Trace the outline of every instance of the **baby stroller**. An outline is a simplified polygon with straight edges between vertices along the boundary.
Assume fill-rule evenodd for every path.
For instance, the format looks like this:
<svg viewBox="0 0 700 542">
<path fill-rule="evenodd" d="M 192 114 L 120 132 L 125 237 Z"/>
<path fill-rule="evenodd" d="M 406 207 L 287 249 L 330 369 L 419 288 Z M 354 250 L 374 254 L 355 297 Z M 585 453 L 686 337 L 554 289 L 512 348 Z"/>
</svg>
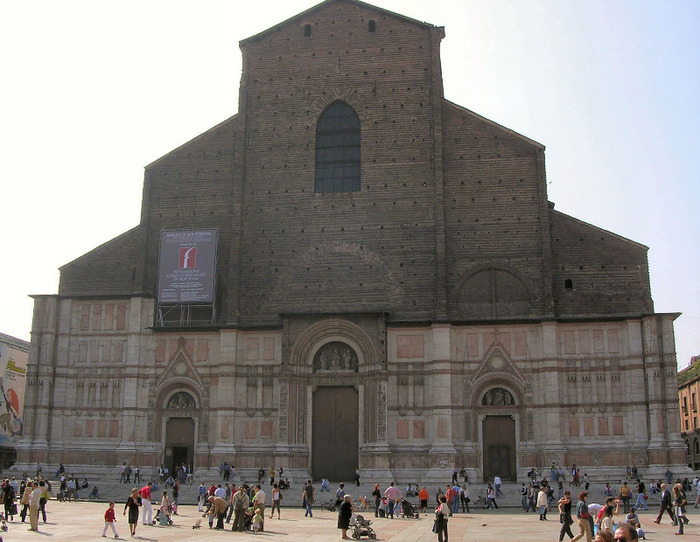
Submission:
<svg viewBox="0 0 700 542">
<path fill-rule="evenodd" d="M 350 527 L 352 527 L 352 537 L 359 540 L 362 536 L 366 536 L 372 539 L 376 539 L 376 534 L 371 526 L 372 522 L 369 520 L 365 520 L 363 516 L 359 515 L 353 514 L 350 520 Z"/>
<path fill-rule="evenodd" d="M 332 499 L 321 506 L 325 509 L 332 512 L 336 511 L 336 499 Z"/>
<path fill-rule="evenodd" d="M 406 518 L 419 518 L 419 514 L 415 506 L 406 499 L 401 499 L 402 515 Z"/>
<path fill-rule="evenodd" d="M 171 518 L 172 508 L 168 506 L 168 512 L 164 514 L 160 508 L 157 510 L 156 515 L 153 521 L 153 524 L 156 525 L 156 524 L 164 526 L 173 525 L 173 522 Z"/>
<path fill-rule="evenodd" d="M 480 495 L 479 495 L 476 500 L 472 506 L 478 509 L 483 509 L 483 510 L 487 509 L 488 505 L 486 498 Z"/>
</svg>

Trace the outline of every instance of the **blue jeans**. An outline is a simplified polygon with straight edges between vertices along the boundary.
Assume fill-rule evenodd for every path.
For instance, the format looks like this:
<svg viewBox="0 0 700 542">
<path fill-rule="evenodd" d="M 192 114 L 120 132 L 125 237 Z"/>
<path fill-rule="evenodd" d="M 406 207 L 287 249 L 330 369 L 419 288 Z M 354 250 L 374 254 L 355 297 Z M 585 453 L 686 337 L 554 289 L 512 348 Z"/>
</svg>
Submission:
<svg viewBox="0 0 700 542">
<path fill-rule="evenodd" d="M 313 517 L 312 508 L 312 504 L 307 500 L 305 500 L 305 509 L 306 507 L 305 518 L 308 514 L 309 517 Z"/>
<path fill-rule="evenodd" d="M 646 499 L 644 498 L 642 493 L 639 493 L 638 496 L 637 500 L 634 506 L 637 510 L 643 509 L 644 511 L 648 511 L 648 506 L 646 502 Z"/>
<path fill-rule="evenodd" d="M 393 520 L 394 514 L 394 507 L 395 501 L 389 499 L 387 503 L 386 512 L 386 514 L 389 518 L 390 516 Z"/>
<path fill-rule="evenodd" d="M 459 498 L 457 497 L 453 497 L 452 504 L 452 513 L 454 514 L 459 512 Z"/>
</svg>

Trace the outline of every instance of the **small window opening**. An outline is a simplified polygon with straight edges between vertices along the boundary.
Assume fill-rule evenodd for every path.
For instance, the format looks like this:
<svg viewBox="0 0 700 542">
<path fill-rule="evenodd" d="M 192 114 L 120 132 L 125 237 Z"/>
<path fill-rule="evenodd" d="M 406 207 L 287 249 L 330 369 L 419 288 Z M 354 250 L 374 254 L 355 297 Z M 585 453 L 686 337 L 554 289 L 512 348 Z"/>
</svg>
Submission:
<svg viewBox="0 0 700 542">
<path fill-rule="evenodd" d="M 304 37 L 310 37 L 311 35 L 311 26 L 310 24 L 306 24 L 305 26 L 304 24 Z"/>
<path fill-rule="evenodd" d="M 573 288 L 573 283 L 571 279 L 566 279 L 565 282 L 565 289 L 568 290 L 572 290 Z"/>
<path fill-rule="evenodd" d="M 375 32 L 376 30 L 376 24 L 375 20 L 370 20 L 368 24 L 368 28 L 369 32 Z"/>
</svg>

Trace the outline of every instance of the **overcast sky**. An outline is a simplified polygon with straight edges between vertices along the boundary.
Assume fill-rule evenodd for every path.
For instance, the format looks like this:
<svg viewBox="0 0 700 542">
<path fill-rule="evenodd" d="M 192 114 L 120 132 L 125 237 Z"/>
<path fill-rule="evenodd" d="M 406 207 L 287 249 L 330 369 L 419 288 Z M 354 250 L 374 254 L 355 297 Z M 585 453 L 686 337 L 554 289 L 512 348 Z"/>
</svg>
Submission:
<svg viewBox="0 0 700 542">
<path fill-rule="evenodd" d="M 0 173 L 5 264 L 0 267 L 0 332 L 29 340 L 33 294 L 57 294 L 59 267 L 139 223 L 144 166 L 237 112 L 241 59 L 238 42 L 315 5 L 313 0 L 260 1 L 174 0 L 0 0 L 0 36 L 2 80 L 0 87 Z M 549 197 L 558 210 L 648 246 L 652 289 L 656 312 L 683 312 L 675 322 L 679 368 L 687 367 L 690 356 L 700 354 L 700 176 L 700 2 L 626 0 L 374 0 L 375 5 L 447 29 L 441 50 L 446 98 L 545 145 Z"/>
</svg>

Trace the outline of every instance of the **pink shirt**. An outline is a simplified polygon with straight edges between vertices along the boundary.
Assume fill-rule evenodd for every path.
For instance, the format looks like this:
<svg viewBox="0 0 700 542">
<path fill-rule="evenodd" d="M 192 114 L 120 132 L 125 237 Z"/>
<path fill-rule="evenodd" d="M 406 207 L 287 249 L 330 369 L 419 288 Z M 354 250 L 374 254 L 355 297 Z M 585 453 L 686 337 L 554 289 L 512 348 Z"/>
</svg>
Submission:
<svg viewBox="0 0 700 542">
<path fill-rule="evenodd" d="M 401 498 L 402 495 L 399 489 L 395 486 L 391 486 L 385 490 L 384 495 L 384 496 L 393 501 L 397 499 Z"/>
</svg>

